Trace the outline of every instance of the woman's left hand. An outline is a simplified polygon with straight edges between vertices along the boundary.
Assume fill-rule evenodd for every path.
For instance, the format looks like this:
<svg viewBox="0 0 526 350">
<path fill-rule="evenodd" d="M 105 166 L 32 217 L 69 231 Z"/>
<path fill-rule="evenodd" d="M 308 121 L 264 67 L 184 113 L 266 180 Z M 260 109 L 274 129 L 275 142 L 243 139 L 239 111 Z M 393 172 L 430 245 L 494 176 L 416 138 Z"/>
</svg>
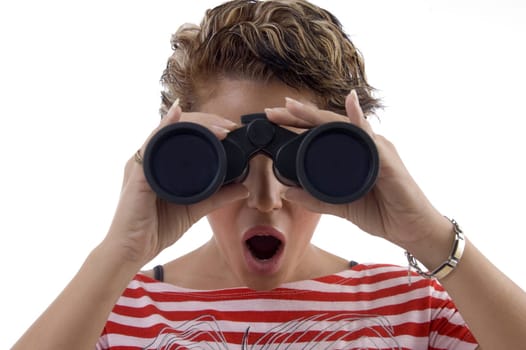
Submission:
<svg viewBox="0 0 526 350">
<path fill-rule="evenodd" d="M 301 204 L 311 211 L 330 214 L 345 218 L 352 222 L 363 230 L 373 235 L 382 237 L 406 249 L 423 242 L 435 233 L 451 231 L 451 224 L 432 205 L 413 179 L 404 165 L 393 144 L 384 137 L 374 133 L 369 122 L 365 119 L 356 94 L 354 90 L 346 97 L 346 116 L 304 104 L 292 99 L 287 99 L 286 108 L 274 108 L 266 110 L 269 120 L 279 125 L 303 128 L 312 128 L 328 122 L 339 121 L 349 122 L 361 128 L 371 136 L 375 143 L 379 152 L 380 168 L 376 183 L 372 190 L 360 199 L 348 204 L 332 204 L 320 201 L 302 189 L 291 187 L 284 194 L 284 200 L 296 202 Z"/>
</svg>

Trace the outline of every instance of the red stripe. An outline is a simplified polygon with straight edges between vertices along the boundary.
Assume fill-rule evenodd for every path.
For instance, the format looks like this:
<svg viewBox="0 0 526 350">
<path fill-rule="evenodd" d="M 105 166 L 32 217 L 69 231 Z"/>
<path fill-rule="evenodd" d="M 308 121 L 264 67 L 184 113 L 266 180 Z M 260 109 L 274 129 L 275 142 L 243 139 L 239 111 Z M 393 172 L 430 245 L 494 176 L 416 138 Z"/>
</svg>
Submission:
<svg viewBox="0 0 526 350">
<path fill-rule="evenodd" d="M 352 292 L 325 292 L 291 289 L 281 288 L 268 292 L 262 292 L 242 290 L 230 290 L 223 292 L 212 291 L 208 292 L 151 292 L 142 287 L 131 289 L 126 289 L 123 296 L 130 298 L 139 298 L 147 296 L 156 302 L 175 302 L 188 301 L 205 302 L 229 300 L 227 301 L 258 299 L 281 300 L 285 298 L 288 300 L 313 301 L 353 301 L 360 300 L 367 301 L 387 297 L 395 297 L 398 295 L 414 291 L 420 288 L 429 288 L 429 280 L 420 279 L 415 281 L 410 285 L 405 283 L 369 292 L 357 290 Z M 376 280 L 371 283 L 376 283 L 383 280 Z M 344 286 L 353 286 L 350 282 Z M 398 273 L 393 278 L 399 278 Z"/>
<path fill-rule="evenodd" d="M 382 337 L 386 339 L 391 338 L 392 334 L 398 335 L 402 334 L 417 337 L 425 337 L 429 335 L 429 327 L 425 324 L 407 323 L 395 326 L 391 329 L 387 329 L 381 326 L 375 326 L 363 327 L 359 329 L 341 330 L 331 331 L 333 330 L 320 331 L 316 330 L 291 332 L 272 332 L 264 333 L 251 331 L 247 322 L 248 338 L 248 342 L 252 344 L 266 340 L 274 339 L 274 341 L 287 339 L 286 343 L 305 342 L 323 339 L 326 341 L 333 341 L 337 339 L 348 341 L 356 340 L 362 337 L 369 337 L 373 338 Z M 118 334 L 131 336 L 135 336 L 139 335 L 146 339 L 156 338 L 161 334 L 166 335 L 170 334 L 177 335 L 184 337 L 183 332 L 167 328 L 167 326 L 162 324 L 147 328 L 134 327 L 115 324 L 110 322 L 108 325 L 109 334 Z M 192 341 L 207 341 L 212 342 L 218 340 L 218 334 L 210 331 L 204 331 L 192 335 Z M 228 343 L 236 343 L 240 344 L 245 334 L 245 330 L 242 332 L 232 332 L 225 331 L 220 333 Z"/>
<path fill-rule="evenodd" d="M 306 320 L 320 322 L 329 327 L 339 321 L 362 319 L 363 323 L 352 323 L 353 327 L 361 325 L 365 328 L 351 331 L 341 330 L 333 332 L 322 332 L 291 327 L 275 333 L 266 334 L 249 331 L 249 344 L 253 344 L 262 337 L 276 341 L 285 339 L 289 342 L 322 339 L 334 340 L 343 339 L 347 341 L 370 337 L 383 337 L 390 338 L 390 332 L 396 335 L 408 335 L 416 337 L 427 337 L 435 332 L 439 335 L 474 343 L 476 342 L 467 328 L 453 324 L 449 320 L 457 311 L 450 299 L 444 300 L 443 295 L 437 296 L 445 290 L 438 283 L 415 276 L 412 279 L 412 285 L 405 283 L 372 291 L 364 291 L 362 287 L 402 277 L 407 277 L 407 270 L 389 265 L 355 265 L 349 277 L 333 275 L 316 279 L 317 282 L 332 285 L 333 292 L 325 292 L 297 289 L 293 283 L 290 288 L 279 288 L 270 292 L 259 292 L 244 288 L 237 288 L 215 291 L 185 291 L 174 288 L 172 292 L 169 285 L 163 284 L 168 290 L 161 292 L 149 292 L 150 285 L 160 283 L 144 275 L 136 275 L 134 288 L 127 288 L 123 295 L 133 300 L 144 297 L 151 299 L 148 305 L 140 307 L 127 306 L 117 303 L 113 311 L 113 315 L 120 315 L 134 318 L 135 325 L 131 326 L 115 323 L 115 317 L 110 317 L 105 329 L 105 334 L 120 334 L 149 339 L 156 338 L 160 333 L 177 332 L 169 328 L 190 320 L 200 320 L 204 326 L 209 321 L 210 331 L 194 334 L 193 340 L 214 341 L 215 327 L 213 320 L 234 322 L 249 325 L 262 322 L 285 324 L 289 322 Z M 228 301 L 232 302 L 239 301 L 254 301 L 254 307 L 260 300 L 276 300 L 285 305 L 290 301 L 301 301 L 305 310 L 270 311 L 258 310 L 223 311 L 203 309 L 192 311 L 177 311 L 177 302 L 213 302 Z M 317 302 L 325 303 L 334 301 L 343 302 L 354 302 L 359 301 L 369 303 L 382 299 L 380 306 L 363 311 L 345 310 L 326 311 L 316 309 Z M 422 320 L 413 320 L 395 325 L 383 325 L 381 319 L 375 319 L 372 315 L 398 315 L 411 311 L 420 311 Z M 141 328 L 141 319 L 151 315 L 161 315 L 172 325 L 160 324 Z M 229 343 L 241 344 L 245 332 L 220 331 Z M 421 297 L 402 302 L 404 295 L 419 289 L 423 292 Z M 173 302 L 173 310 L 160 309 L 159 302 Z M 112 349 L 136 349 L 133 347 L 112 347 Z M 338 291 L 339 285 L 346 291 Z"/>
<path fill-rule="evenodd" d="M 218 318 L 223 318 L 235 321 L 241 321 L 255 318 L 251 315 L 257 316 L 257 320 L 272 320 L 287 321 L 291 319 L 319 314 L 320 312 L 328 314 L 337 314 L 342 312 L 341 310 L 333 311 L 316 309 L 315 305 L 311 303 L 311 310 L 299 311 L 291 310 L 275 311 L 255 310 L 221 311 L 210 309 L 200 309 L 193 311 L 185 311 L 177 310 L 176 303 L 173 310 L 163 309 L 158 308 L 155 304 L 150 304 L 143 307 L 132 307 L 119 305 L 117 304 L 113 311 L 117 314 L 132 317 L 142 317 L 145 315 L 162 314 L 166 319 L 175 320 L 193 319 L 192 315 L 207 314 L 211 314 Z M 370 308 L 365 311 L 347 309 L 346 312 L 353 312 L 359 314 L 368 314 L 395 315 L 402 312 L 417 311 L 436 309 L 452 309 L 454 312 L 454 304 L 444 304 L 444 300 L 424 297 L 418 299 L 414 299 L 401 303 L 394 298 L 391 302 L 375 308 Z M 305 304 L 311 302 L 310 300 L 305 300 Z M 292 314 L 295 317 L 291 318 Z"/>
</svg>

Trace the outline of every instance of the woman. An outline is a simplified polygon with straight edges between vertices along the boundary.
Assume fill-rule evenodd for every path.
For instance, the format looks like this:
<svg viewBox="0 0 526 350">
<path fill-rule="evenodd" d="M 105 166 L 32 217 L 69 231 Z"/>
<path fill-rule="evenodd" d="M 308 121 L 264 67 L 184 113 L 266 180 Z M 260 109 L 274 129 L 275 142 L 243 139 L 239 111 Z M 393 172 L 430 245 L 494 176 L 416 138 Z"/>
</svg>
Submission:
<svg viewBox="0 0 526 350">
<path fill-rule="evenodd" d="M 231 1 L 208 12 L 200 27 L 184 26 L 173 37 L 174 52 L 163 75 L 164 87 L 161 123 L 151 136 L 166 126 L 183 121 L 201 124 L 222 140 L 241 126 L 240 115 L 264 111 L 268 120 L 298 133 L 334 120 L 360 126 L 374 141 L 379 152 L 380 168 L 375 187 L 362 198 L 347 204 L 330 204 L 317 200 L 300 188 L 285 186 L 274 177 L 271 160 L 260 154 L 250 160 L 250 170 L 244 182 L 225 186 L 206 200 L 186 206 L 160 200 L 145 179 L 142 161 L 150 137 L 127 163 L 120 201 L 107 237 L 91 253 L 75 278 L 19 341 L 14 349 L 127 348 L 165 349 L 186 348 L 279 348 L 422 348 L 475 349 L 519 348 L 524 342 L 526 295 L 499 271 L 463 235 L 458 225 L 436 210 L 411 177 L 390 141 L 374 132 L 366 119 L 379 106 L 366 79 L 361 56 L 342 30 L 334 15 L 304 1 L 282 2 Z M 312 245 L 311 237 L 322 213 L 344 217 L 367 233 L 382 237 L 406 250 L 412 263 L 417 259 L 431 272 L 407 275 L 407 269 L 394 266 L 355 264 Z M 206 215 L 214 234 L 210 242 L 154 271 L 138 271 L 164 249 L 177 241 L 193 223 Z"/>
</svg>

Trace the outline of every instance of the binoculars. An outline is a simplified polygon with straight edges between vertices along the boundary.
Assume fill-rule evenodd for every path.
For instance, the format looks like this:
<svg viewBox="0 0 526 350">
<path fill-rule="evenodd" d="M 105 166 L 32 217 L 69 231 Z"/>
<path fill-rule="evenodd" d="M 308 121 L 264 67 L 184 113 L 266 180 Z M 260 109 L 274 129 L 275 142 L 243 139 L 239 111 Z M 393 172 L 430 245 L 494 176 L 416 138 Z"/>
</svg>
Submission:
<svg viewBox="0 0 526 350">
<path fill-rule="evenodd" d="M 379 169 L 379 161 L 377 149 L 373 141 L 367 133 L 350 123 L 340 122 L 330 122 L 313 128 L 298 134 L 269 121 L 263 112 L 241 116 L 243 126 L 230 132 L 222 142 L 208 129 L 196 123 L 180 122 L 164 127 L 153 136 L 146 147 L 143 162 L 145 176 L 153 191 L 161 198 L 174 203 L 183 204 L 192 204 L 208 198 L 224 185 L 243 181 L 249 173 L 249 160 L 257 154 L 263 154 L 272 159 L 274 173 L 278 181 L 288 186 L 299 186 L 321 201 L 335 204 L 352 202 L 367 193 L 374 185 Z"/>
</svg>

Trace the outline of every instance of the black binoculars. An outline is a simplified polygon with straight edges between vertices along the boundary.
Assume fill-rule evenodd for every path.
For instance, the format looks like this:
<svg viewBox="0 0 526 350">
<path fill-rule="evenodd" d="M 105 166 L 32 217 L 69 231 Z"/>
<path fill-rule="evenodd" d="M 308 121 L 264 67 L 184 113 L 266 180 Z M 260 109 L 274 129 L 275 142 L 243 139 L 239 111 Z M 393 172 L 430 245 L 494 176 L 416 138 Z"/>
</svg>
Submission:
<svg viewBox="0 0 526 350">
<path fill-rule="evenodd" d="M 273 160 L 273 170 L 277 180 L 288 186 L 300 186 L 316 198 L 329 203 L 349 203 L 366 194 L 374 185 L 379 169 L 379 161 L 377 149 L 371 137 L 361 129 L 349 123 L 341 122 L 330 122 L 298 134 L 269 121 L 263 112 L 241 116 L 243 126 L 229 133 L 227 137 L 221 141 L 208 129 L 196 123 L 180 122 L 164 127 L 155 134 L 147 145 L 143 162 L 145 176 L 152 189 L 161 199 L 180 204 L 191 204 L 204 200 L 216 192 L 221 186 L 231 183 L 241 182 L 248 176 L 250 159 L 260 152 Z"/>
</svg>

